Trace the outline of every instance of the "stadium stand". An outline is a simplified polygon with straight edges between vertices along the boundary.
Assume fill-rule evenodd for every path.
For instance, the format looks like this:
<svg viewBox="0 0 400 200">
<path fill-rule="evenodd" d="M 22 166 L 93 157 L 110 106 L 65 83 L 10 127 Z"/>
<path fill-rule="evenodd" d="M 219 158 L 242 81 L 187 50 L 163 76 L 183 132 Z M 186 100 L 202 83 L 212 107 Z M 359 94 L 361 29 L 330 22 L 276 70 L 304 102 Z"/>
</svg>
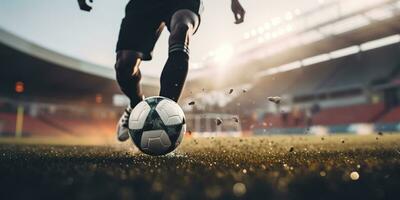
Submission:
<svg viewBox="0 0 400 200">
<path fill-rule="evenodd" d="M 232 88 L 245 84 L 250 84 L 249 90 L 245 93 L 233 98 L 226 106 L 222 106 L 221 110 L 226 110 L 234 114 L 240 113 L 242 128 L 246 130 L 256 130 L 264 134 L 266 129 L 282 129 L 281 133 L 295 132 L 312 125 L 322 125 L 335 132 L 346 132 L 361 123 L 377 124 L 395 121 L 390 115 L 396 116 L 400 114 L 393 111 L 400 105 L 399 84 L 400 70 L 399 47 L 400 37 L 398 31 L 400 17 L 399 12 L 391 9 L 393 5 L 399 5 L 396 1 L 376 2 L 380 5 L 370 6 L 364 5 L 365 9 L 345 14 L 340 11 L 335 17 L 326 16 L 329 20 L 311 25 L 309 21 L 317 20 L 319 9 L 298 18 L 305 18 L 307 26 L 304 30 L 300 28 L 278 38 L 264 40 L 262 30 L 258 35 L 256 29 L 248 31 L 247 37 L 237 44 L 233 44 L 238 56 L 234 55 L 224 66 L 229 66 L 224 75 L 213 90 L 221 93 L 221 99 Z M 215 68 L 220 66 L 211 59 L 205 66 L 213 70 L 208 71 L 210 77 L 215 75 Z M 383 19 L 376 16 L 371 16 L 370 9 L 393 14 Z M 272 96 L 279 96 L 283 99 L 280 105 L 275 105 L 266 99 Z M 367 23 L 361 26 L 356 26 L 355 18 L 363 18 Z M 210 83 L 199 78 L 193 85 L 199 84 L 203 87 Z M 320 108 L 318 113 L 310 111 L 314 104 L 318 104 Z M 312 42 L 303 42 L 297 38 L 308 38 Z M 390 125 L 397 128 L 397 123 Z M 282 25 L 289 25 L 291 21 Z M 384 117 L 386 122 L 382 121 Z"/>
<path fill-rule="evenodd" d="M 328 66 L 324 67 L 324 66 L 320 67 L 320 66 L 315 65 L 305 68 L 306 69 L 301 69 L 290 72 L 288 73 L 296 73 L 295 71 L 300 71 L 298 72 L 297 72 L 296 81 L 290 87 L 287 91 L 284 92 L 289 93 L 290 93 L 294 95 L 301 95 L 308 94 L 316 92 L 315 91 L 324 80 L 328 79 L 328 78 L 335 70 L 335 66 L 333 65 Z"/>
<path fill-rule="evenodd" d="M 390 78 L 400 66 L 400 61 L 397 57 L 398 53 L 398 45 L 393 45 L 384 47 L 355 55 L 329 61 L 297 69 L 283 73 L 280 73 L 264 77 L 254 84 L 254 87 L 245 95 L 239 97 L 229 105 L 233 106 L 240 102 L 247 107 L 258 107 L 264 105 L 259 103 L 263 103 L 268 96 L 273 96 L 290 94 L 295 99 L 305 97 L 315 98 L 319 95 L 358 89 L 362 90 L 372 84 L 377 80 Z M 359 95 L 355 91 L 354 95 Z"/>
<path fill-rule="evenodd" d="M 368 123 L 373 122 L 374 119 L 385 111 L 383 102 L 376 104 L 372 104 L 356 105 L 343 107 L 331 108 L 323 109 L 313 117 L 313 123 L 317 125 L 336 125 L 356 123 Z"/>
<path fill-rule="evenodd" d="M 329 65 L 328 67 L 335 69 L 326 80 L 320 83 L 317 90 L 319 92 L 336 89 L 342 89 L 356 86 L 357 87 L 369 86 L 374 80 L 389 78 L 389 76 L 394 74 L 394 70 L 399 67 L 400 63 L 398 56 L 398 45 L 392 45 L 385 47 L 361 53 L 359 55 L 346 57 L 339 59 L 333 60 L 330 62 L 320 64 L 318 67 L 322 69 L 326 69 L 325 65 Z"/>
<path fill-rule="evenodd" d="M 400 59 L 398 59 L 399 48 L 398 44 L 394 44 L 331 60 L 281 73 L 266 76 L 258 80 L 246 94 L 240 96 L 230 103 L 227 107 L 236 107 L 240 105 L 241 111 L 249 115 L 241 117 L 246 119 L 254 112 L 264 116 L 259 122 L 253 122 L 252 126 L 247 124 L 241 126 L 249 129 L 272 128 L 298 128 L 313 125 L 334 126 L 339 130 L 339 125 L 341 131 L 346 130 L 346 125 L 357 123 L 392 123 L 400 121 L 400 108 L 396 107 L 399 103 L 396 91 L 400 66 Z M 288 96 L 288 102 L 284 102 L 277 108 L 271 109 L 266 99 L 270 96 Z M 307 112 L 314 103 L 322 104 L 321 110 L 311 116 L 307 116 Z M 393 89 L 392 95 L 394 99 L 388 102 L 386 92 Z M 290 108 L 288 112 L 278 111 L 283 105 Z M 371 102 L 371 95 L 379 96 L 378 101 Z M 293 109 L 300 106 L 300 111 L 295 115 Z"/>
<path fill-rule="evenodd" d="M 22 136 L 31 137 L 60 137 L 109 136 L 115 132 L 116 116 L 124 109 L 114 104 L 114 96 L 122 94 L 114 80 L 114 69 L 96 65 L 72 58 L 44 48 L 21 38 L 0 28 L 0 74 L 0 136 L 15 136 L 17 107 L 22 106 L 26 109 L 23 118 Z M 157 80 L 151 77 L 144 77 L 143 87 L 148 96 L 154 94 L 158 91 Z M 17 91 L 17 82 L 23 83 L 23 90 Z"/>
<path fill-rule="evenodd" d="M 391 110 L 380 119 L 379 118 L 379 122 L 384 123 L 389 123 L 400 122 L 400 106 L 398 107 L 396 107 Z"/>
<path fill-rule="evenodd" d="M 24 122 L 22 135 L 25 136 L 34 136 L 38 137 L 49 136 L 61 136 L 68 135 L 68 132 L 59 129 L 51 126 L 47 124 L 36 118 L 31 117 L 29 116 L 25 116 L 24 118 Z M 15 135 L 16 123 L 16 117 L 18 117 L 14 114 L 6 113 L 0 113 L 0 121 L 1 121 L 3 125 L 3 129 L 0 134 L 2 136 L 13 136 Z"/>
<path fill-rule="evenodd" d="M 114 134 L 116 121 L 115 119 L 94 119 L 90 118 L 86 119 L 76 119 L 66 118 L 59 115 L 57 116 L 49 115 L 33 117 L 26 114 L 23 119 L 23 129 L 22 136 L 47 137 L 60 137 L 64 136 L 83 137 L 100 137 L 102 136 L 107 137 Z M 0 136 L 14 136 L 16 127 L 16 114 L 8 113 L 0 113 L 0 121 L 2 125 L 2 129 L 0 132 Z"/>
</svg>

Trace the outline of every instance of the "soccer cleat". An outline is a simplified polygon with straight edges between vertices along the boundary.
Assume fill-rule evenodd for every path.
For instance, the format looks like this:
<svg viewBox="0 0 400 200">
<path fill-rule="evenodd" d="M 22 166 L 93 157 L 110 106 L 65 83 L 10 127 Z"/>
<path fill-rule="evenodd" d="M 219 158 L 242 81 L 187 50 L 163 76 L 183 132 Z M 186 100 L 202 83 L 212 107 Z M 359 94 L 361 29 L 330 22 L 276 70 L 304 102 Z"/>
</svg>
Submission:
<svg viewBox="0 0 400 200">
<path fill-rule="evenodd" d="M 117 128 L 117 137 L 119 141 L 123 142 L 129 139 L 129 118 L 132 111 L 133 110 L 131 106 L 128 106 L 125 110 L 118 123 Z"/>
</svg>

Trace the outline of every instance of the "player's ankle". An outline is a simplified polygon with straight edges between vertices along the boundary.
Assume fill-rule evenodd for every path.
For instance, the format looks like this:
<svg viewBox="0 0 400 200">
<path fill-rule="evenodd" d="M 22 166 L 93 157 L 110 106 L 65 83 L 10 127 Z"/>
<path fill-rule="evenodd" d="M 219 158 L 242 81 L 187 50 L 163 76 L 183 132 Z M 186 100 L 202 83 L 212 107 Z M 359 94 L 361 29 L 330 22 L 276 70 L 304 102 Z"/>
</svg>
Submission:
<svg viewBox="0 0 400 200">
<path fill-rule="evenodd" d="M 130 106 L 133 110 L 136 106 L 137 105 L 146 98 L 145 97 L 143 94 L 142 97 L 136 100 L 131 100 L 129 106 L 130 104 Z"/>
<path fill-rule="evenodd" d="M 140 102 L 136 102 L 134 103 L 132 102 L 129 104 L 132 109 L 136 107 L 136 105 Z"/>
</svg>

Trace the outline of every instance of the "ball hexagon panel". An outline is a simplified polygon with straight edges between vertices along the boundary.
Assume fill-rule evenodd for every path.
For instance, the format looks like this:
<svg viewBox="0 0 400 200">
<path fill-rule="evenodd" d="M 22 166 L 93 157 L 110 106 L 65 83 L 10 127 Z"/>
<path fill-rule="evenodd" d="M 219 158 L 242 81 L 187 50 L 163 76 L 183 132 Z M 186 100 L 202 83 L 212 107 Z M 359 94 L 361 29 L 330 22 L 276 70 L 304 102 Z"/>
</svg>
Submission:
<svg viewBox="0 0 400 200">
<path fill-rule="evenodd" d="M 133 110 L 130 116 L 129 123 L 129 128 L 131 129 L 138 130 L 143 128 L 148 115 L 151 109 L 151 107 L 144 101 L 142 102 L 140 102 Z"/>
<path fill-rule="evenodd" d="M 165 99 L 158 103 L 156 107 L 156 110 L 164 124 L 164 125 L 168 126 L 182 124 L 182 123 L 184 120 L 184 114 L 181 108 L 176 103 L 171 100 Z"/>
<path fill-rule="evenodd" d="M 155 130 L 151 131 L 144 131 L 141 140 L 141 148 L 148 153 L 157 155 L 161 154 L 165 152 L 170 148 L 171 144 L 171 142 L 168 135 L 167 134 L 164 130 Z"/>
</svg>

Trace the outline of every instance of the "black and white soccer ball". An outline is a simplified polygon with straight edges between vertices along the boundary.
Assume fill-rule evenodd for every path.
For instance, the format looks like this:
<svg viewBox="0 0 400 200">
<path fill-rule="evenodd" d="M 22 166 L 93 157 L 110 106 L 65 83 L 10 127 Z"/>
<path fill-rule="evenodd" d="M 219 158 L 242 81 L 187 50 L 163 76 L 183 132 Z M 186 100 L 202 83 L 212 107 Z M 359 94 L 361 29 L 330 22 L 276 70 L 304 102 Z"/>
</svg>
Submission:
<svg viewBox="0 0 400 200">
<path fill-rule="evenodd" d="M 135 145 L 144 153 L 155 156 L 168 154 L 177 148 L 181 142 L 186 131 L 186 125 L 184 112 L 177 103 L 167 98 L 161 97 L 151 97 L 147 98 L 136 106 L 131 113 L 129 121 L 129 133 Z"/>
</svg>

